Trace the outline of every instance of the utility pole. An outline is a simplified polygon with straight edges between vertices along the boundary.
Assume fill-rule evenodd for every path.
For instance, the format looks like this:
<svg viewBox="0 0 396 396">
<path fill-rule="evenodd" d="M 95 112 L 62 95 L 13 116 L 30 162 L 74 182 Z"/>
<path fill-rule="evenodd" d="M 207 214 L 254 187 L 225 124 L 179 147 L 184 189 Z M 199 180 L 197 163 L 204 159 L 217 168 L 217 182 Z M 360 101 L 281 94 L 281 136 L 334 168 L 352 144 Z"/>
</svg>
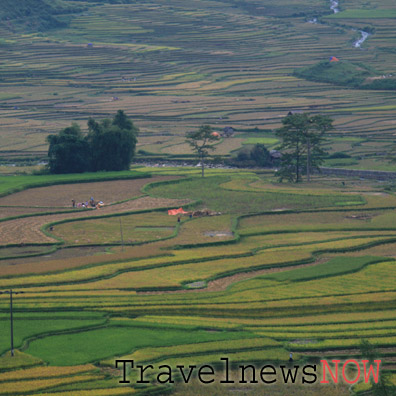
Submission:
<svg viewBox="0 0 396 396">
<path fill-rule="evenodd" d="M 120 228 L 121 241 L 122 247 L 122 251 L 124 251 L 124 244 L 123 233 L 122 224 L 121 217 L 119 218 Z"/>
<path fill-rule="evenodd" d="M 21 291 L 22 292 L 16 292 L 11 289 L 12 290 L 6 291 L 0 291 L 0 294 L 9 294 L 10 296 L 10 320 L 11 340 L 11 355 L 13 358 L 14 354 L 14 348 L 13 329 L 13 294 L 21 294 L 25 292 Z"/>
</svg>

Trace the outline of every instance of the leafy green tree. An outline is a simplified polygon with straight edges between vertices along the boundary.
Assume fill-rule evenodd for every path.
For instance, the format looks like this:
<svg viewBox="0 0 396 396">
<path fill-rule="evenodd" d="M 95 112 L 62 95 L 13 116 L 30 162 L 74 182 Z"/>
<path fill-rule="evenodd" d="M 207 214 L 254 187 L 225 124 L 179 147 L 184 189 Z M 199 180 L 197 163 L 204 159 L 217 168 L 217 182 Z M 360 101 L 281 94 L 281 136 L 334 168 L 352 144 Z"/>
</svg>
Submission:
<svg viewBox="0 0 396 396">
<path fill-rule="evenodd" d="M 253 162 L 257 165 L 255 166 L 262 167 L 271 166 L 272 162 L 271 161 L 271 157 L 270 153 L 266 147 L 262 144 L 255 144 L 250 153 L 250 157 Z"/>
<path fill-rule="evenodd" d="M 282 141 L 280 148 L 282 151 L 281 165 L 278 174 L 280 180 L 286 179 L 297 183 L 302 181 L 302 173 L 306 173 L 308 182 L 310 181 L 310 177 L 313 169 L 318 169 L 323 160 L 326 153 L 323 149 L 324 137 L 325 133 L 333 128 L 331 119 L 325 116 L 320 115 L 312 116 L 307 113 L 288 114 L 282 121 L 283 127 L 277 130 L 276 134 Z"/>
<path fill-rule="evenodd" d="M 396 386 L 393 385 L 388 376 L 388 375 L 382 372 L 379 378 L 378 383 L 375 383 L 371 377 L 371 390 L 370 392 L 372 396 L 389 396 L 396 395 Z M 361 357 L 368 360 L 369 364 L 373 364 L 375 360 L 381 358 L 380 354 L 372 344 L 367 340 L 363 339 L 360 344 Z"/>
<path fill-rule="evenodd" d="M 214 144 L 219 140 L 219 135 L 213 132 L 212 128 L 208 125 L 202 125 L 198 131 L 190 132 L 186 133 L 186 140 L 192 148 L 197 155 L 200 161 L 201 165 L 202 173 L 202 177 L 204 177 L 204 173 L 205 159 L 208 156 L 209 152 L 215 150 Z"/>
<path fill-rule="evenodd" d="M 273 162 L 270 153 L 267 149 L 263 144 L 256 144 L 251 147 L 245 147 L 239 151 L 236 157 L 232 158 L 227 161 L 230 165 L 240 167 L 269 167 L 273 165 Z"/>
<path fill-rule="evenodd" d="M 49 144 L 48 156 L 49 160 L 48 166 L 51 173 L 61 174 L 62 173 L 81 173 L 90 170 L 90 162 L 89 155 L 90 151 L 88 143 L 82 134 L 80 127 L 76 124 L 71 124 L 73 125 L 60 131 L 60 133 L 56 135 L 52 134 L 47 136 L 47 141 Z"/>
<path fill-rule="evenodd" d="M 309 127 L 306 132 L 305 135 L 307 151 L 307 160 L 306 167 L 307 181 L 310 182 L 311 169 L 318 169 L 320 164 L 322 163 L 327 153 L 322 147 L 325 140 L 324 134 L 334 128 L 332 124 L 333 120 L 326 116 L 320 115 L 316 115 L 309 118 Z"/>
<path fill-rule="evenodd" d="M 87 138 L 90 146 L 92 167 L 93 171 L 110 171 L 125 170 L 129 169 L 132 160 L 134 156 L 137 140 L 138 130 L 126 116 L 122 110 L 119 110 L 112 120 L 108 119 L 104 119 L 99 123 L 91 118 L 88 122 L 89 133 Z"/>
<path fill-rule="evenodd" d="M 304 147 L 304 138 L 305 118 L 298 114 L 293 115 L 289 115 L 282 120 L 283 127 L 277 130 L 276 135 L 281 138 L 282 143 L 279 149 L 282 150 L 282 155 L 281 166 L 278 172 L 280 180 L 287 179 L 288 181 L 301 182 L 301 170 L 303 161 Z"/>
<path fill-rule="evenodd" d="M 99 122 L 91 118 L 88 122 L 88 127 L 89 131 L 88 136 L 84 137 L 78 125 L 74 124 L 70 127 L 66 128 L 56 135 L 49 135 L 47 138 L 49 145 L 48 157 L 49 155 L 49 168 L 51 173 L 72 173 L 88 171 L 110 171 L 125 170 L 129 169 L 132 160 L 134 156 L 137 140 L 138 130 L 121 109 L 112 119 L 105 119 Z"/>
</svg>

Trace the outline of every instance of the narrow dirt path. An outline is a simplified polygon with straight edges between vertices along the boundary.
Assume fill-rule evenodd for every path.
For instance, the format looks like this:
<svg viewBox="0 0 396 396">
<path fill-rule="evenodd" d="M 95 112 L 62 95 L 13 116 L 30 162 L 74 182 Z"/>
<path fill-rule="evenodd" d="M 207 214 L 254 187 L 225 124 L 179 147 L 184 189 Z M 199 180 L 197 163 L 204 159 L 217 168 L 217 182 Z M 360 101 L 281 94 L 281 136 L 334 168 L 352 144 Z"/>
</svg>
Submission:
<svg viewBox="0 0 396 396">
<path fill-rule="evenodd" d="M 140 198 L 111 206 L 106 206 L 100 209 L 94 209 L 87 211 L 81 211 L 76 209 L 76 212 L 48 215 L 37 216 L 11 220 L 0 223 L 0 245 L 15 244 L 44 243 L 53 243 L 57 240 L 42 233 L 40 228 L 49 223 L 59 221 L 59 220 L 92 217 L 138 210 L 149 209 L 153 209 L 162 207 L 181 206 L 190 202 L 190 200 L 182 199 L 167 199 L 145 196 Z"/>
</svg>

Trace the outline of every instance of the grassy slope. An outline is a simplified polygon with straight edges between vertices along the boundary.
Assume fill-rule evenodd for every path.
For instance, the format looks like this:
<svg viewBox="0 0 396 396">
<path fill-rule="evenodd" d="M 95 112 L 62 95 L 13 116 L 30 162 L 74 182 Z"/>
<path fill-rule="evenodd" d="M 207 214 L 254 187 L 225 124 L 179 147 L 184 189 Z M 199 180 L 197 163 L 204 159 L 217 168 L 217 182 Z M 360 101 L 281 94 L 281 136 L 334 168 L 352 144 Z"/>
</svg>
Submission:
<svg viewBox="0 0 396 396">
<path fill-rule="evenodd" d="M 309 67 L 295 70 L 294 74 L 298 77 L 313 81 L 329 83 L 336 85 L 347 86 L 359 89 L 377 89 L 394 90 L 396 86 L 396 80 L 392 78 L 383 79 L 382 78 L 372 78 L 379 75 L 379 73 L 364 64 L 353 63 L 346 61 L 331 62 L 329 61 L 322 61 L 317 64 Z"/>
<path fill-rule="evenodd" d="M 226 177 L 214 176 L 216 177 L 196 178 L 176 183 L 170 183 L 154 185 L 147 190 L 151 195 L 172 198 L 188 198 L 202 200 L 202 207 L 209 207 L 220 212 L 238 214 L 259 212 L 284 207 L 291 209 L 296 208 L 302 209 L 307 208 L 324 207 L 351 201 L 350 197 L 339 195 L 325 195 L 313 197 L 310 195 L 271 193 L 264 191 L 261 193 L 223 190 L 219 195 L 219 185 L 225 183 L 230 180 Z M 355 203 L 361 199 L 355 197 Z"/>
<path fill-rule="evenodd" d="M 53 28 L 59 28 L 67 26 L 67 24 L 59 18 L 59 15 L 80 12 L 84 9 L 81 6 L 69 5 L 65 2 L 61 0 L 18 0 L 17 2 L 10 0 L 0 0 L 0 21 L 6 26 L 29 31 L 41 31 Z"/>
<path fill-rule="evenodd" d="M 355 87 L 360 87 L 363 83 L 365 79 L 374 73 L 365 66 L 358 65 L 345 61 L 332 62 L 328 61 L 323 61 L 313 66 L 295 71 L 295 75 L 299 77 L 314 81 L 330 83 L 338 85 L 345 85 Z"/>
</svg>

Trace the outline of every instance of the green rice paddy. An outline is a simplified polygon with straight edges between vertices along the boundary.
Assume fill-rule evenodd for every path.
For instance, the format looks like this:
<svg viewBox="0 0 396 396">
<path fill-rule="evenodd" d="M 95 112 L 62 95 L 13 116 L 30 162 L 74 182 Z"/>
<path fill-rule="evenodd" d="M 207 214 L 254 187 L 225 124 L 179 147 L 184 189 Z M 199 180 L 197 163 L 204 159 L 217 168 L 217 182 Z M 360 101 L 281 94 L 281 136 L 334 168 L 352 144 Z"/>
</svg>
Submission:
<svg viewBox="0 0 396 396">
<path fill-rule="evenodd" d="M 114 368 L 114 358 L 121 357 L 148 364 L 194 364 L 217 363 L 225 353 L 233 362 L 286 362 L 290 351 L 294 352 L 296 361 L 310 362 L 313 357 L 358 357 L 360 340 L 367 339 L 384 353 L 384 371 L 393 372 L 395 336 L 394 332 L 395 264 L 392 248 L 395 243 L 394 209 L 396 202 L 393 195 L 381 192 L 372 184 L 341 186 L 338 180 L 317 177 L 311 185 L 298 186 L 275 184 L 270 174 L 229 170 L 210 170 L 203 180 L 194 169 L 159 168 L 151 174 L 178 174 L 185 178 L 146 185 L 142 192 L 158 199 L 192 199 L 191 210 L 206 208 L 223 213 L 219 215 L 199 218 L 184 216 L 179 224 L 163 210 L 61 222 L 55 226 L 60 243 L 57 247 L 62 252 L 75 245 L 74 235 L 95 236 L 79 246 L 109 245 L 107 254 L 98 254 L 87 261 L 84 257 L 75 257 L 82 263 L 70 269 L 44 270 L 37 274 L 21 273 L 0 277 L 1 288 L 24 290 L 24 294 L 14 296 L 14 344 L 18 351 L 18 364 L 28 367 L 46 364 L 50 367 L 64 366 L 68 370 L 77 365 L 94 363 L 101 369 Z M 43 386 L 39 376 L 28 386 L 36 390 L 87 392 L 98 387 L 103 389 L 103 395 L 113 395 L 110 389 L 119 390 L 116 377 L 104 379 L 96 371 L 88 371 L 84 380 L 76 374 L 55 383 L 48 379 Z M 0 347 L 4 354 L 9 348 L 8 298 L 0 298 L 1 337 Z M 120 222 L 124 228 L 124 251 L 119 251 Z M 13 260 L 5 258 L 0 265 L 6 268 Z M 40 255 L 31 263 L 40 263 Z M 66 266 L 69 259 L 59 259 Z M 153 392 L 149 386 L 144 392 Z"/>
</svg>

